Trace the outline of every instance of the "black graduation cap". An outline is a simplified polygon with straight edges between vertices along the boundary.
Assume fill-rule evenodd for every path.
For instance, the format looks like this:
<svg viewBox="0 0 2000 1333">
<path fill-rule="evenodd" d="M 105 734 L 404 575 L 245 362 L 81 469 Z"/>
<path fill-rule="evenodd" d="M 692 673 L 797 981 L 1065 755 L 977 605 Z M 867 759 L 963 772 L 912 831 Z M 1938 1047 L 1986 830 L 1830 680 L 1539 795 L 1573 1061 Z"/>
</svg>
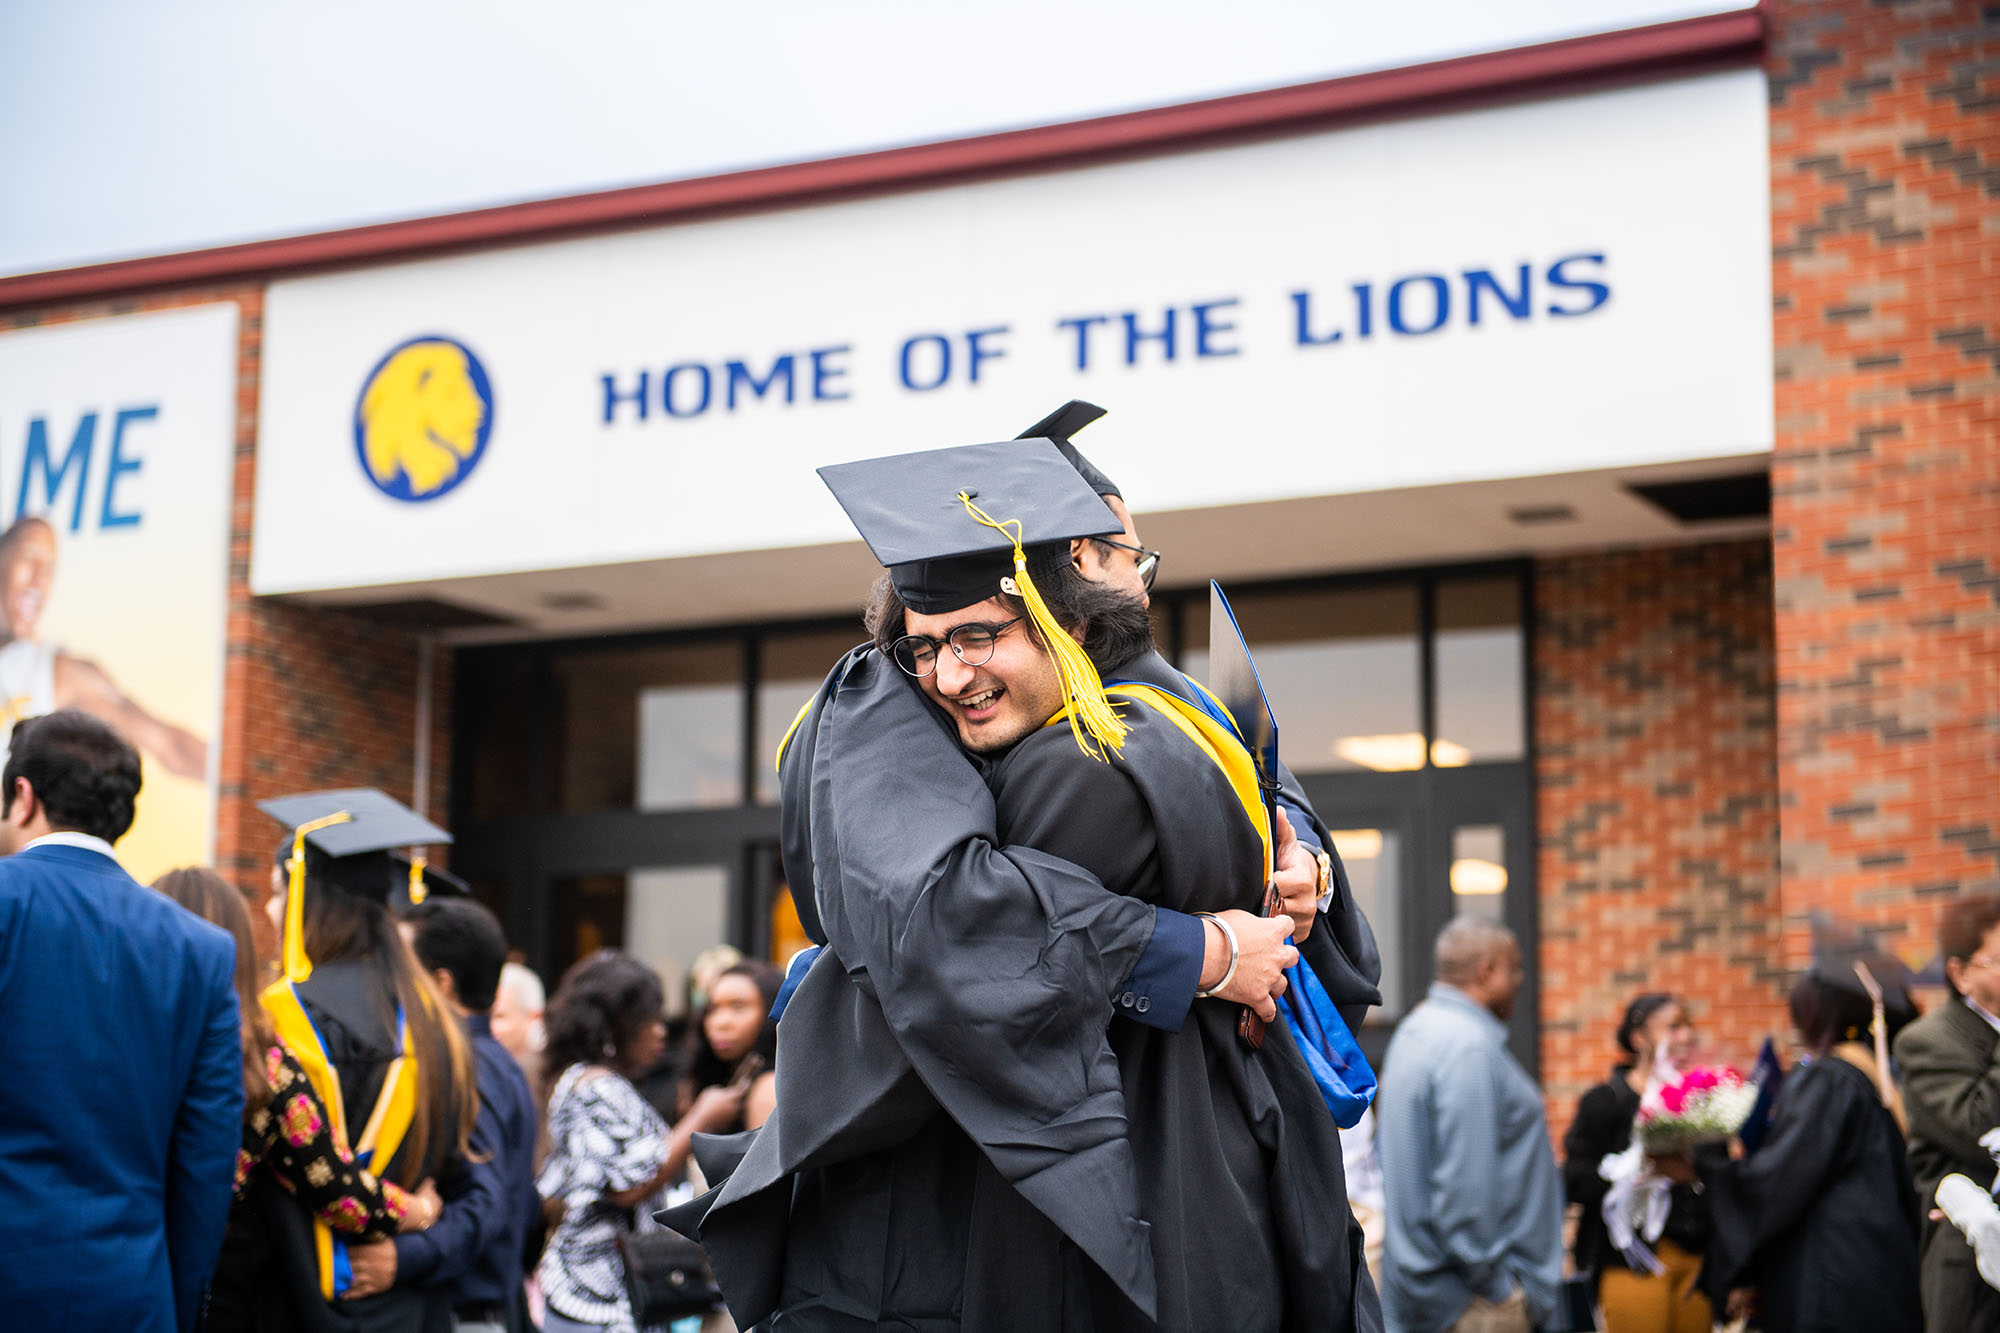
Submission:
<svg viewBox="0 0 2000 1333">
<path fill-rule="evenodd" d="M 471 897 L 471 888 L 465 880 L 424 860 L 391 853 L 390 858 L 395 867 L 387 903 L 391 911 L 399 916 L 431 897 Z"/>
<path fill-rule="evenodd" d="M 1019 439 L 1043 438 L 1051 441 L 1099 496 L 1117 496 L 1122 500 L 1122 493 L 1110 478 L 1092 464 L 1070 441 L 1075 433 L 1106 414 L 1106 410 L 1089 402 L 1072 399 L 1020 434 Z"/>
<path fill-rule="evenodd" d="M 410 892 L 413 884 L 429 882 L 432 872 L 420 862 L 390 855 L 392 849 L 451 843 L 452 835 L 377 789 L 357 788 L 298 794 L 257 803 L 259 809 L 292 830 L 279 854 L 290 875 L 283 942 L 285 974 L 294 982 L 306 980 L 312 969 L 303 944 L 303 897 L 308 876 L 318 885 L 336 888 L 387 905 L 400 888 L 404 906 L 424 895 Z"/>
<path fill-rule="evenodd" d="M 1000 594 L 1001 580 L 1015 573 L 1015 549 L 1123 533 L 1123 525 L 1070 461 L 1046 438 L 1030 438 L 925 451 L 824 467 L 817 470 L 877 558 L 888 570 L 903 604 L 919 614 L 945 614 Z"/>
<path fill-rule="evenodd" d="M 1841 921 L 1822 911 L 1814 911 L 1810 918 L 1812 957 L 1808 972 L 1818 980 L 1873 1003 L 1855 964 L 1864 965 L 1882 993 L 1885 1013 L 1892 1017 L 1914 1017 L 1918 1011 L 1910 992 L 1912 973 L 1901 959 L 1882 948 L 1869 931 Z"/>
</svg>

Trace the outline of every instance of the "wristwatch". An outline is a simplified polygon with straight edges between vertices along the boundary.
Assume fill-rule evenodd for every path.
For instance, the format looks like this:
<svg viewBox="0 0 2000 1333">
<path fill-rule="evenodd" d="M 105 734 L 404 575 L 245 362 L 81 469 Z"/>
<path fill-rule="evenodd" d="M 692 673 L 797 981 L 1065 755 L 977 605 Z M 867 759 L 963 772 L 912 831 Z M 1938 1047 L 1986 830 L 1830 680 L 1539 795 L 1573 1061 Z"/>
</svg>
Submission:
<svg viewBox="0 0 2000 1333">
<path fill-rule="evenodd" d="M 1316 889 L 1316 910 L 1322 913 L 1327 911 L 1333 896 L 1334 883 L 1331 857 L 1325 849 L 1315 849 L 1314 854 L 1318 868 L 1318 875 Z"/>
</svg>

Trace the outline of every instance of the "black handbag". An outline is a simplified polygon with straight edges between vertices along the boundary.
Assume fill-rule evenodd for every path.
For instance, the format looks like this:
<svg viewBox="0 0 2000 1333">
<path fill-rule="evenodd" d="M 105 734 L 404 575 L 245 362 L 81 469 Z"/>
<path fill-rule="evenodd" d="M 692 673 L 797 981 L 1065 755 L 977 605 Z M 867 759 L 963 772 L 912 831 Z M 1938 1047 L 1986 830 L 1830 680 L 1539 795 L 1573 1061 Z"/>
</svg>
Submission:
<svg viewBox="0 0 2000 1333">
<path fill-rule="evenodd" d="M 668 1324 L 675 1319 L 716 1309 L 721 1305 L 721 1294 L 700 1244 L 667 1229 L 642 1232 L 628 1231 L 621 1235 L 618 1242 L 625 1269 L 625 1282 L 635 1325 L 641 1328 Z"/>
</svg>

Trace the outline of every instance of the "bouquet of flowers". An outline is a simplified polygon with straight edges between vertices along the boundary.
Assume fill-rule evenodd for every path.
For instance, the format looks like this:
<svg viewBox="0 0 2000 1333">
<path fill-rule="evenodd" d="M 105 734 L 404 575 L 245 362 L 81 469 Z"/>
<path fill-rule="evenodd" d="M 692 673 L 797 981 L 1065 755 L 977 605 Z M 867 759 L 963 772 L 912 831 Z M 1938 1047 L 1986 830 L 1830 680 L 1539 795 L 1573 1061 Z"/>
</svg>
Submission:
<svg viewBox="0 0 2000 1333">
<path fill-rule="evenodd" d="M 1758 1087 L 1732 1069 L 1724 1067 L 1699 1067 L 1670 1076 L 1649 1089 L 1642 1101 L 1635 1125 L 1636 1137 L 1649 1155 L 1685 1152 L 1699 1145 L 1725 1142 L 1743 1126 L 1758 1098 Z"/>
</svg>

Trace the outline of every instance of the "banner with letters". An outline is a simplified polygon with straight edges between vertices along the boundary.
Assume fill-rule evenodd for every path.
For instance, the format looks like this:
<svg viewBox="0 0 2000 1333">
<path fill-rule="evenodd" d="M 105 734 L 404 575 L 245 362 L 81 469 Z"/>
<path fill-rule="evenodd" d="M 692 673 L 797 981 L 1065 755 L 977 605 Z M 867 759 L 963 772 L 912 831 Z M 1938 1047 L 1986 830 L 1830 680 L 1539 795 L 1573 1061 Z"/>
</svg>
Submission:
<svg viewBox="0 0 2000 1333">
<path fill-rule="evenodd" d="M 237 306 L 218 304 L 0 333 L 0 746 L 17 719 L 73 706 L 101 717 L 122 732 L 142 754 L 143 780 L 134 827 L 116 847 L 122 864 L 143 883 L 176 866 L 206 864 L 212 854 L 217 746 L 220 734 L 237 387 Z"/>
<path fill-rule="evenodd" d="M 266 305 L 253 589 L 303 592 L 803 545 L 852 537 L 812 468 L 857 457 L 1005 437 L 1073 395 L 1112 409 L 1089 446 L 1150 512 L 1759 454 L 1773 437 L 1768 112 L 1764 74 L 1750 69 L 1247 143 L 276 282 Z"/>
</svg>

